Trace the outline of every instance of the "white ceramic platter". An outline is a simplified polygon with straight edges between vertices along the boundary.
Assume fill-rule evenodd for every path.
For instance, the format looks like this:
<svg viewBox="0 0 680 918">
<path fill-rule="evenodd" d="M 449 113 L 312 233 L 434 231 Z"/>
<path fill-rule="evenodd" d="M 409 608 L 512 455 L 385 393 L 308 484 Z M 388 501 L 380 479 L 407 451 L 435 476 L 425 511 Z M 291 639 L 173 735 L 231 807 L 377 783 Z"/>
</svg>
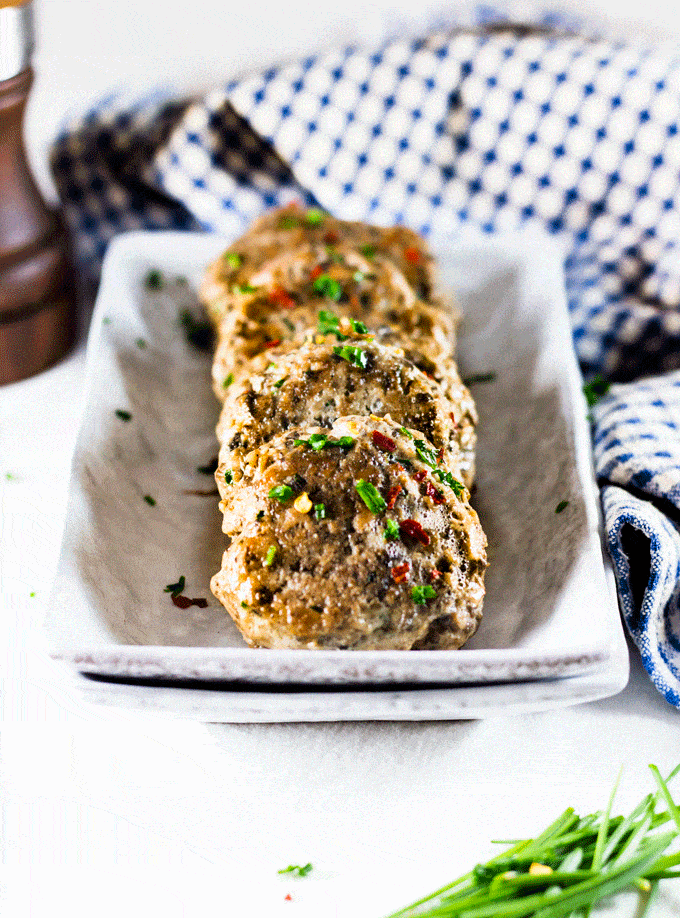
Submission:
<svg viewBox="0 0 680 918">
<path fill-rule="evenodd" d="M 550 703 L 569 703 L 569 684 L 575 696 L 599 697 L 621 690 L 627 678 L 627 655 L 616 602 L 607 584 L 599 533 L 598 497 L 591 467 L 587 411 L 571 343 L 559 253 L 548 238 L 529 235 L 433 242 L 446 285 L 455 290 L 464 318 L 459 347 L 462 375 L 495 373 L 494 381 L 473 385 L 480 415 L 476 506 L 490 542 L 485 615 L 477 635 L 461 652 L 263 651 L 248 648 L 209 590 L 209 577 L 218 569 L 224 544 L 216 498 L 191 492 L 211 490 L 212 480 L 196 471 L 217 454 L 213 430 L 218 410 L 209 385 L 209 357 L 187 343 L 178 315 L 186 307 L 197 312 L 193 291 L 207 262 L 227 244 L 213 236 L 171 233 L 137 233 L 118 238 L 109 249 L 89 340 L 86 403 L 74 457 L 65 532 L 46 631 L 52 654 L 82 672 L 112 678 L 226 681 L 244 688 L 254 685 L 424 687 L 444 685 L 472 711 L 498 706 L 498 690 L 526 696 L 528 680 L 564 680 Z M 185 575 L 188 595 L 208 599 L 207 609 L 176 609 L 163 587 Z M 148 291 L 144 281 L 150 269 L 162 271 L 163 289 Z M 341 704 L 328 706 L 329 719 L 339 719 Z M 362 703 L 362 717 L 371 717 L 371 705 Z M 559 515 L 554 510 L 563 499 L 570 503 Z M 378 694 L 347 692 L 347 699 Z M 122 420 L 115 411 L 129 412 L 131 420 Z M 547 682 L 536 691 L 551 696 Z M 484 683 L 491 702 L 482 702 Z"/>
</svg>

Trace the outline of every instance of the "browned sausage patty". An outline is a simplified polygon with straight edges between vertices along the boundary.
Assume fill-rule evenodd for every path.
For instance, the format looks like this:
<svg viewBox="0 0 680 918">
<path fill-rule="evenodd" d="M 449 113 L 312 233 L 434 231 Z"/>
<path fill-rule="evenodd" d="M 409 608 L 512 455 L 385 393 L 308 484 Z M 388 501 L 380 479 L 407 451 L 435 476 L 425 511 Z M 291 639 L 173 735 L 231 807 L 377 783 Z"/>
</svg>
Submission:
<svg viewBox="0 0 680 918">
<path fill-rule="evenodd" d="M 285 648 L 418 649 L 460 647 L 475 631 L 480 620 L 486 562 L 486 540 L 465 488 L 436 463 L 434 448 L 416 433 L 408 434 L 389 421 L 358 417 L 339 420 L 331 429 L 301 428 L 284 433 L 250 455 L 254 473 L 232 487 L 242 492 L 243 528 L 224 553 L 222 568 L 213 578 L 211 587 L 251 646 Z M 315 435 L 327 436 L 338 445 L 310 446 Z"/>
<path fill-rule="evenodd" d="M 225 500 L 225 531 L 231 532 L 236 523 L 228 509 L 228 499 L 234 490 L 225 485 L 225 472 L 240 481 L 249 452 L 289 429 L 302 426 L 330 428 L 339 418 L 350 415 L 389 416 L 397 424 L 419 430 L 435 447 L 446 467 L 465 482 L 461 467 L 459 442 L 460 428 L 451 417 L 452 411 L 438 384 L 413 365 L 397 350 L 360 337 L 352 337 L 340 343 L 307 344 L 269 364 L 259 357 L 253 363 L 251 376 L 231 388 L 217 427 L 218 440 L 222 443 L 217 479 Z"/>
<path fill-rule="evenodd" d="M 267 212 L 256 221 L 246 233 L 232 244 L 227 251 L 208 267 L 201 289 L 201 297 L 213 322 L 217 325 L 229 304 L 234 287 L 251 284 L 253 275 L 268 262 L 294 250 L 305 243 L 321 247 L 331 254 L 339 247 L 346 245 L 354 248 L 370 261 L 377 257 L 387 258 L 402 274 L 416 295 L 425 301 L 431 298 L 435 284 L 434 262 L 422 238 L 412 231 L 404 227 L 381 228 L 362 223 L 341 221 L 315 208 L 303 210 L 294 206 Z"/>
</svg>

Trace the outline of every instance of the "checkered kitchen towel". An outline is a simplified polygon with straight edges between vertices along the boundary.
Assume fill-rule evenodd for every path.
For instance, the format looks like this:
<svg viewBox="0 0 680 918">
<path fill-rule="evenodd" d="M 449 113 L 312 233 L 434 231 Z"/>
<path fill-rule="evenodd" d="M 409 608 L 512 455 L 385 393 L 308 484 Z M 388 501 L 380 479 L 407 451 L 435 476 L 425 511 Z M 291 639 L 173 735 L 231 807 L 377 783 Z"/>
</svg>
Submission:
<svg viewBox="0 0 680 918">
<path fill-rule="evenodd" d="M 96 277 L 109 238 L 124 230 L 143 228 L 200 228 L 236 235 L 265 208 L 297 200 L 320 205 L 342 218 L 406 224 L 423 233 L 453 233 L 466 224 L 490 233 L 536 222 L 557 237 L 563 246 L 575 345 L 585 371 L 623 380 L 680 368 L 680 51 L 653 50 L 580 37 L 507 30 L 446 30 L 420 40 L 394 40 L 375 51 L 349 49 L 322 54 L 233 81 L 190 103 L 107 99 L 60 137 L 53 152 L 53 168 L 84 272 Z M 677 375 L 663 375 L 647 382 L 616 386 L 595 411 L 595 457 L 603 491 L 607 533 L 625 618 L 654 682 L 670 702 L 680 707 L 680 536 L 675 521 L 680 518 L 680 391 Z"/>
</svg>

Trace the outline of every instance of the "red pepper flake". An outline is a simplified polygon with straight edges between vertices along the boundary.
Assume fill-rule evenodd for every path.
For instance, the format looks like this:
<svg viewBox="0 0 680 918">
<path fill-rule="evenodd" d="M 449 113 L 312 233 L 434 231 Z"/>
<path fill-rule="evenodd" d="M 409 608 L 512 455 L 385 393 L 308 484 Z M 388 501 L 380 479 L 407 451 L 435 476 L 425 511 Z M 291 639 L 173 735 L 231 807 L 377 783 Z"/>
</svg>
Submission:
<svg viewBox="0 0 680 918">
<path fill-rule="evenodd" d="M 196 606 L 200 608 L 206 608 L 208 604 L 207 600 L 203 598 L 197 598 L 191 599 L 182 595 L 173 596 L 171 598 L 174 605 L 179 608 L 186 609 L 192 606 Z"/>
<path fill-rule="evenodd" d="M 283 308 L 291 309 L 297 306 L 295 299 L 283 287 L 277 286 L 269 293 L 269 301 L 274 305 Z"/>
<path fill-rule="evenodd" d="M 439 505 L 445 503 L 445 498 L 442 492 L 435 488 L 431 482 L 427 483 L 426 493 L 433 501 L 435 504 Z"/>
<path fill-rule="evenodd" d="M 413 477 L 415 481 L 420 482 L 424 481 L 428 473 L 424 470 L 420 470 L 414 473 Z"/>
<path fill-rule="evenodd" d="M 454 427 L 454 429 L 458 429 L 459 425 L 457 421 L 453 412 L 450 413 L 450 418 L 453 423 Z"/>
<path fill-rule="evenodd" d="M 407 581 L 410 576 L 410 566 L 408 561 L 391 569 L 391 574 L 396 584 Z"/>
<path fill-rule="evenodd" d="M 332 230 L 324 233 L 323 240 L 327 245 L 332 245 L 337 244 L 340 240 L 338 233 Z"/>
<path fill-rule="evenodd" d="M 277 346 L 281 343 L 281 340 L 282 339 L 278 338 L 273 340 L 265 342 L 264 347 L 264 349 L 269 349 L 273 348 Z"/>
<path fill-rule="evenodd" d="M 426 546 L 430 544 L 430 536 L 423 528 L 420 523 L 412 519 L 407 519 L 399 523 L 400 533 L 413 539 Z"/>
<path fill-rule="evenodd" d="M 404 256 L 407 261 L 411 264 L 420 264 L 422 259 L 421 252 L 417 248 L 413 247 L 409 247 L 404 250 Z"/>
<path fill-rule="evenodd" d="M 312 271 L 309 278 L 313 281 L 317 280 L 320 275 L 322 274 L 324 269 L 321 265 L 317 265 Z"/>
<path fill-rule="evenodd" d="M 431 571 L 430 578 L 430 582 L 434 582 L 438 580 L 442 575 L 443 572 L 435 568 Z"/>
<path fill-rule="evenodd" d="M 397 484 L 390 489 L 387 496 L 387 509 L 392 509 L 395 505 L 398 496 L 403 490 L 401 485 Z"/>
<path fill-rule="evenodd" d="M 386 452 L 393 452 L 396 450 L 397 446 L 396 442 L 391 438 L 382 434 L 378 431 L 372 431 L 372 440 L 375 446 L 379 449 Z"/>
<path fill-rule="evenodd" d="M 284 898 L 284 901 L 292 901 L 292 897 L 291 894 L 287 894 Z"/>
</svg>

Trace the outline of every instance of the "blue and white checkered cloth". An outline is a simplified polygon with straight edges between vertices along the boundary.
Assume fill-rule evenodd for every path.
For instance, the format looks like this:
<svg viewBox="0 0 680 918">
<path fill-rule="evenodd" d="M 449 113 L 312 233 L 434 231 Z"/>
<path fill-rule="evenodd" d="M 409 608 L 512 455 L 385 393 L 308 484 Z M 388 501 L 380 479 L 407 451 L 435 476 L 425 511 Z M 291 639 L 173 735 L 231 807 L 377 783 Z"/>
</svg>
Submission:
<svg viewBox="0 0 680 918">
<path fill-rule="evenodd" d="M 671 703 L 680 707 L 680 476 L 680 376 L 671 372 L 680 366 L 680 51 L 654 50 L 575 36 L 470 29 L 439 32 L 421 40 L 393 40 L 374 52 L 354 48 L 317 55 L 232 82 L 185 104 L 152 98 L 130 104 L 120 97 L 106 100 L 63 133 L 53 151 L 52 165 L 83 271 L 96 279 L 108 241 L 120 231 L 143 228 L 200 228 L 236 235 L 264 209 L 296 200 L 320 205 L 340 218 L 406 224 L 423 233 L 454 233 L 467 224 L 491 233 L 535 222 L 559 238 L 563 247 L 575 346 L 584 371 L 623 381 L 663 373 L 651 380 L 615 386 L 594 412 L 596 466 L 602 485 L 608 543 L 615 565 L 623 614 L 653 681 Z"/>
</svg>

